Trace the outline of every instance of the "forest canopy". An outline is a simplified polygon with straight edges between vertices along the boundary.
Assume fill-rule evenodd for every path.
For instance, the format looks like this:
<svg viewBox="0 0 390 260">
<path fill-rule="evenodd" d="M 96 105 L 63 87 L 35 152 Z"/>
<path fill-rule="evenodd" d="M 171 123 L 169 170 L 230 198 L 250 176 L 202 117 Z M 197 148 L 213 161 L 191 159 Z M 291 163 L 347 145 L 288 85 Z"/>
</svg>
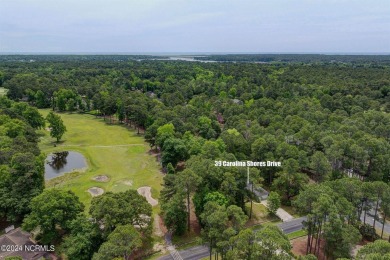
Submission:
<svg viewBox="0 0 390 260">
<path fill-rule="evenodd" d="M 160 197 L 163 220 L 170 231 L 180 235 L 190 228 L 190 205 L 193 205 L 202 230 L 202 238 L 211 248 L 226 256 L 244 254 L 238 250 L 228 252 L 231 245 L 256 236 L 242 227 L 251 214 L 244 205 L 255 197 L 248 187 L 245 167 L 215 167 L 215 161 L 270 161 L 281 162 L 282 167 L 252 167 L 250 183 L 260 185 L 272 191 L 272 214 L 281 205 L 294 207 L 300 212 L 309 216 L 306 226 L 310 238 L 322 236 L 327 242 L 325 252 L 330 258 L 349 257 L 351 246 L 372 230 L 361 222 L 361 215 L 375 208 L 375 217 L 380 209 L 385 210 L 390 193 L 388 187 L 390 175 L 390 57 L 385 55 L 212 55 L 192 58 L 200 62 L 172 61 L 169 57 L 110 55 L 52 55 L 44 56 L 34 55 L 0 56 L 0 86 L 8 89 L 7 95 L 10 99 L 23 101 L 39 108 L 50 108 L 56 112 L 91 113 L 102 116 L 108 123 L 116 122 L 133 126 L 142 134 L 159 156 L 162 167 L 166 174 Z M 43 127 L 33 111 L 25 112 L 23 105 L 4 104 L 7 115 L 0 118 L 0 135 L 10 144 L 10 137 L 32 132 L 30 128 Z M 264 233 L 271 233 L 283 246 L 287 259 L 290 255 L 288 241 L 279 231 L 264 229 Z M 111 229 L 117 228 L 118 235 L 132 233 L 118 222 Z M 318 245 L 308 238 L 308 251 L 317 254 Z M 11 120 L 13 111 L 21 111 L 22 118 Z M 18 166 L 8 165 L 0 169 L 12 169 Z M 39 154 L 32 149 L 34 156 Z"/>
</svg>

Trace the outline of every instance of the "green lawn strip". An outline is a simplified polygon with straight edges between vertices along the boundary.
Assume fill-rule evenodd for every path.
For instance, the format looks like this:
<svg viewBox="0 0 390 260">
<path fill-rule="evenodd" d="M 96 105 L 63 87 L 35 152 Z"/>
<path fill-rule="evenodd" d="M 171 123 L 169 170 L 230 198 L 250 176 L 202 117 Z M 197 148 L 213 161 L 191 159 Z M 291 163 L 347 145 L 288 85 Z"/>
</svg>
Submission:
<svg viewBox="0 0 390 260">
<path fill-rule="evenodd" d="M 187 243 L 183 244 L 183 243 L 176 247 L 177 250 L 185 250 L 189 248 L 197 246 L 202 245 L 200 237 L 197 238 L 197 239 Z"/>
<path fill-rule="evenodd" d="M 388 241 L 390 234 L 389 234 L 384 231 L 383 234 L 383 238 L 381 239 Z M 376 226 L 375 230 L 377 235 L 378 234 L 379 236 L 380 237 L 382 230 L 382 228 L 377 228 Z"/>
<path fill-rule="evenodd" d="M 84 173 L 76 173 L 66 174 L 62 177 L 56 178 L 47 182 L 46 187 L 55 187 L 72 190 L 86 206 L 86 212 L 88 211 L 92 197 L 87 191 L 90 187 L 100 187 L 106 191 L 118 192 L 130 189 L 136 189 L 143 186 L 150 186 L 152 189 L 152 197 L 158 199 L 161 187 L 163 175 L 160 173 L 159 166 L 154 157 L 148 154 L 149 146 L 144 140 L 142 136 L 137 135 L 135 131 L 129 130 L 125 127 L 121 125 L 108 125 L 103 120 L 87 114 L 67 113 L 59 113 L 68 131 L 64 135 L 61 143 L 54 146 L 54 139 L 49 136 L 49 131 L 45 130 L 40 130 L 41 138 L 40 147 L 43 152 L 47 154 L 56 151 L 76 151 L 81 153 L 86 157 L 88 168 Z M 98 175 L 106 175 L 110 178 L 108 182 L 97 182 L 91 178 Z M 39 110 L 45 117 L 50 110 Z M 159 213 L 159 205 L 153 208 L 154 213 Z"/>
<path fill-rule="evenodd" d="M 304 236 L 308 235 L 307 234 L 307 231 L 305 230 L 300 230 L 287 234 L 287 236 L 290 240 Z"/>
<path fill-rule="evenodd" d="M 196 246 L 201 244 L 201 238 L 194 232 L 192 230 L 189 234 L 188 232 L 181 236 L 173 236 L 172 238 L 172 242 L 176 247 L 176 249 L 181 250 L 191 247 Z"/>
</svg>

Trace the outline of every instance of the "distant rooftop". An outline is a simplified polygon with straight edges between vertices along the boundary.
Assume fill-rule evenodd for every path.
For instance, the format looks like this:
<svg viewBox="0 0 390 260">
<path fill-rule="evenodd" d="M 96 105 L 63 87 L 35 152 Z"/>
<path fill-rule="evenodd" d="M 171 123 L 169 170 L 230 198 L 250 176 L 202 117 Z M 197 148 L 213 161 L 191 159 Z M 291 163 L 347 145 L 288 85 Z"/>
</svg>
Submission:
<svg viewBox="0 0 390 260">
<path fill-rule="evenodd" d="M 0 250 L 0 260 L 2 260 L 7 257 L 16 256 L 20 256 L 24 260 L 37 260 L 43 257 L 46 259 L 53 259 L 52 255 L 46 252 L 36 252 L 24 251 L 24 245 L 36 245 L 30 238 L 30 233 L 23 231 L 19 228 L 9 231 L 9 232 L 4 235 L 0 236 L 0 245 L 5 246 L 10 246 L 9 249 L 15 248 L 13 251 L 8 251 Z M 18 247 L 19 250 L 16 249 L 15 246 L 21 246 L 21 248 Z"/>
</svg>

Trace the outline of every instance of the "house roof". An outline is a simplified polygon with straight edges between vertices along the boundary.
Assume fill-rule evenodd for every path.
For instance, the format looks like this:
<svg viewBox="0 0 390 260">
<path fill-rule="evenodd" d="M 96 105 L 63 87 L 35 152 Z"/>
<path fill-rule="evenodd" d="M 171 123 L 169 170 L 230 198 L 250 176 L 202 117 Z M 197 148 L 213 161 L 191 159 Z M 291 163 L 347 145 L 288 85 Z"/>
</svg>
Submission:
<svg viewBox="0 0 390 260">
<path fill-rule="evenodd" d="M 19 227 L 9 232 L 4 235 L 0 236 L 0 245 L 4 247 L 0 251 L 0 260 L 4 259 L 11 256 L 20 256 L 24 260 L 38 260 L 44 256 L 46 257 L 50 255 L 46 252 L 37 252 L 25 251 L 24 248 L 25 245 L 36 245 L 30 238 L 30 234 L 28 232 L 22 231 Z M 16 248 L 14 247 L 19 246 Z"/>
</svg>

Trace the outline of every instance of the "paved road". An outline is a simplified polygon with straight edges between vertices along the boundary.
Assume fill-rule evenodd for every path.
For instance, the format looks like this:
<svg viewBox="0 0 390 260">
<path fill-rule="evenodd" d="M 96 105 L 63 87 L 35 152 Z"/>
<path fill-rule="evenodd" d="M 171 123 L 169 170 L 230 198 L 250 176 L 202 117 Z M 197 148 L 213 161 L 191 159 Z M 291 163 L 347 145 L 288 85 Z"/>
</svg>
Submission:
<svg viewBox="0 0 390 260">
<path fill-rule="evenodd" d="M 288 221 L 278 224 L 278 226 L 283 232 L 283 233 L 287 234 L 303 229 L 303 224 L 301 223 L 307 219 L 305 215 L 304 217 L 298 218 Z"/>
<path fill-rule="evenodd" d="M 278 227 L 282 229 L 285 234 L 291 233 L 302 229 L 303 227 L 302 222 L 307 219 L 306 217 L 303 217 L 285 222 L 278 224 Z M 374 210 L 372 210 L 366 213 L 366 224 L 373 225 L 374 219 Z M 376 228 L 380 230 L 382 229 L 383 221 L 382 219 L 377 219 L 375 225 Z M 387 221 L 384 227 L 384 232 L 390 234 L 390 225 Z M 364 219 L 364 214 L 362 214 L 361 216 L 361 220 L 363 223 Z"/>
<path fill-rule="evenodd" d="M 209 250 L 207 246 L 195 246 L 197 247 L 192 247 L 188 249 L 179 251 L 180 256 L 185 260 L 198 260 L 203 258 L 209 256 Z M 288 234 L 297 231 L 302 230 L 303 226 L 302 222 L 308 218 L 305 216 L 298 218 L 292 220 L 281 223 L 277 225 L 283 232 L 283 233 Z M 366 223 L 372 225 L 374 220 L 373 215 L 374 217 L 374 211 L 372 210 L 369 212 L 367 212 L 366 219 Z M 383 221 L 377 219 L 375 227 L 381 230 Z M 384 233 L 390 233 L 390 223 L 385 223 Z M 158 260 L 173 260 L 173 258 L 169 255 L 158 258 Z M 363 223 L 364 214 L 361 214 L 361 220 Z"/>
<path fill-rule="evenodd" d="M 179 251 L 180 256 L 185 260 L 198 260 L 203 258 L 209 256 L 209 248 L 206 246 L 195 246 L 197 247 L 192 247 L 188 249 Z M 172 256 L 171 255 L 168 255 L 158 258 L 158 260 L 173 260 Z"/>
<path fill-rule="evenodd" d="M 373 225 L 375 212 L 372 208 L 372 210 L 368 211 L 366 215 L 366 224 Z M 375 225 L 376 228 L 380 230 L 382 230 L 383 220 L 382 218 L 379 219 L 377 218 Z M 385 221 L 384 232 L 390 234 L 390 225 L 387 221 L 386 223 Z M 361 220 L 363 223 L 364 219 L 364 212 L 361 216 Z"/>
<path fill-rule="evenodd" d="M 303 228 L 302 221 L 306 220 L 308 218 L 304 217 L 302 217 L 296 219 L 278 224 L 278 227 L 282 229 L 285 234 L 291 233 L 302 229 Z M 369 211 L 371 212 L 367 212 L 366 217 L 366 224 L 373 225 L 374 219 L 374 210 Z M 382 219 L 377 219 L 375 225 L 376 228 L 380 230 L 382 229 L 383 221 Z M 390 234 L 390 224 L 386 221 L 384 228 L 384 232 Z M 361 220 L 363 223 L 364 219 L 364 214 L 362 214 L 361 216 Z"/>
<path fill-rule="evenodd" d="M 185 260 L 198 260 L 203 258 L 209 256 L 209 250 L 207 246 L 197 246 L 195 247 L 191 247 L 191 248 L 179 251 L 180 256 Z M 278 227 L 286 234 L 288 234 L 302 229 L 303 228 L 302 221 L 306 220 L 306 217 L 302 217 L 296 219 L 285 222 L 278 224 Z M 168 255 L 158 258 L 158 260 L 173 260 L 172 256 L 171 255 Z"/>
</svg>

